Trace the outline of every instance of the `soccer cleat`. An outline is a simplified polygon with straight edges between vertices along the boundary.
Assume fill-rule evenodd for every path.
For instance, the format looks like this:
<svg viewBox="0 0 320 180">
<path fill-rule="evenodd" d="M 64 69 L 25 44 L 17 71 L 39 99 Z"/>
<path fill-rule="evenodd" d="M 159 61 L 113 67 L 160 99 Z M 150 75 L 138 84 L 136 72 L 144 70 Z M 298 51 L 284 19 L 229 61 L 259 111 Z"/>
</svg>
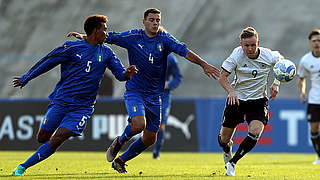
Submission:
<svg viewBox="0 0 320 180">
<path fill-rule="evenodd" d="M 26 168 L 20 165 L 16 167 L 12 174 L 14 176 L 24 176 L 24 171 L 25 173 Z"/>
<path fill-rule="evenodd" d="M 160 160 L 160 158 L 159 154 L 157 154 L 153 153 L 153 159 L 158 160 Z"/>
<path fill-rule="evenodd" d="M 235 164 L 231 162 L 227 162 L 226 165 L 226 176 L 235 176 Z"/>
<path fill-rule="evenodd" d="M 233 142 L 231 139 L 228 144 L 226 145 L 230 147 L 230 151 L 228 153 L 224 152 L 223 151 L 223 156 L 225 164 L 231 160 L 232 158 L 232 150 Z"/>
<path fill-rule="evenodd" d="M 127 173 L 127 171 L 125 167 L 126 166 L 128 166 L 118 158 L 116 159 L 112 162 L 112 168 L 118 172 L 121 173 Z"/>
<path fill-rule="evenodd" d="M 311 164 L 316 165 L 320 164 L 320 158 L 319 158 Z"/>
<path fill-rule="evenodd" d="M 117 154 L 120 150 L 122 145 L 121 146 L 119 142 L 120 140 L 120 136 L 117 136 L 107 150 L 106 154 L 107 158 L 108 163 L 109 162 L 112 162 L 114 160 L 117 155 Z"/>
</svg>

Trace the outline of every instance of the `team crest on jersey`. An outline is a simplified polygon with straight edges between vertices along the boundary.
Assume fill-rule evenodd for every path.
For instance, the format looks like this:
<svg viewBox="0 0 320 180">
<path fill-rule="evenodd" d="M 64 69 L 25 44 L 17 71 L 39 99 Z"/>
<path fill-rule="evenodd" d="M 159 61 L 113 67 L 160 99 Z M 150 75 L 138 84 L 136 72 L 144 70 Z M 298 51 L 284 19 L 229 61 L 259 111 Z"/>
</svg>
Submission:
<svg viewBox="0 0 320 180">
<path fill-rule="evenodd" d="M 98 61 L 101 62 L 102 62 L 102 54 L 99 54 L 98 57 Z"/>
<path fill-rule="evenodd" d="M 43 121 L 43 124 L 46 124 L 48 119 L 46 117 Z"/>
<path fill-rule="evenodd" d="M 160 52 L 163 51 L 163 45 L 161 44 L 157 44 L 157 48 Z"/>
<path fill-rule="evenodd" d="M 138 107 L 136 106 L 135 107 L 134 105 L 133 110 L 135 113 L 138 109 Z"/>
</svg>

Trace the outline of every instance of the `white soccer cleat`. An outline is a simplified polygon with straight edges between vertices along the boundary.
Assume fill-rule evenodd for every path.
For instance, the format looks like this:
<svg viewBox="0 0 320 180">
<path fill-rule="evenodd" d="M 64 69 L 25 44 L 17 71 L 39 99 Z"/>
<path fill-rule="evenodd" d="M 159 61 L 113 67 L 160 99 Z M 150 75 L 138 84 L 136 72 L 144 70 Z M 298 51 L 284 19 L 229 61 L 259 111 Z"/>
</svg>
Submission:
<svg viewBox="0 0 320 180">
<path fill-rule="evenodd" d="M 231 163 L 232 162 L 227 162 L 226 165 L 226 176 L 235 176 L 235 164 Z"/>
<path fill-rule="evenodd" d="M 228 153 L 224 152 L 223 151 L 223 156 L 225 164 L 231 160 L 232 158 L 232 150 L 233 142 L 231 139 L 230 141 L 227 145 L 230 147 L 230 151 Z"/>
<path fill-rule="evenodd" d="M 320 158 L 319 158 L 311 164 L 316 165 L 320 164 Z"/>
</svg>

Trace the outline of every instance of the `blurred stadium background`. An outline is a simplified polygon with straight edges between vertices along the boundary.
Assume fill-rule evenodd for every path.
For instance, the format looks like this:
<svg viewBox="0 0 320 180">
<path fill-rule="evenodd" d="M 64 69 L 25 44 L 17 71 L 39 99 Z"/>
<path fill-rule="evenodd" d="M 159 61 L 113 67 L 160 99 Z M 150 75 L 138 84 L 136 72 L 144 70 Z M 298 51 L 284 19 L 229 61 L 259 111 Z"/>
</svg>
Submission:
<svg viewBox="0 0 320 180">
<path fill-rule="evenodd" d="M 262 0 L 227 0 L 200 0 L 196 1 L 190 0 L 155 0 L 151 1 L 145 0 L 123 0 L 119 1 L 105 0 L 52 0 L 48 1 L 34 0 L 23 1 L 19 0 L 0 0 L 0 33 L 1 37 L 0 46 L 0 84 L 0 97 L 5 98 L 20 97 L 24 98 L 35 97 L 47 97 L 53 88 L 58 79 L 58 68 L 43 75 L 38 79 L 33 81 L 21 92 L 11 87 L 11 78 L 16 75 L 20 75 L 25 72 L 41 57 L 55 47 L 67 40 L 74 40 L 64 36 L 70 31 L 83 32 L 83 20 L 89 15 L 95 13 L 101 13 L 109 16 L 109 31 L 124 31 L 133 28 L 143 28 L 142 21 L 143 12 L 146 8 L 153 7 L 159 8 L 162 12 L 162 25 L 171 33 L 181 41 L 186 43 L 188 47 L 196 52 L 209 62 L 219 67 L 223 61 L 239 43 L 238 35 L 242 29 L 248 26 L 254 26 L 259 33 L 262 46 L 278 50 L 286 57 L 296 62 L 309 50 L 307 39 L 308 33 L 314 28 L 319 28 L 318 9 L 320 1 L 314 0 L 301 1 L 297 0 L 266 1 Z M 216 81 L 208 78 L 202 73 L 202 69 L 181 58 L 180 66 L 185 77 L 181 87 L 174 91 L 174 96 L 189 97 L 224 97 L 226 94 Z M 298 96 L 297 83 L 294 81 L 281 87 L 280 97 L 289 97 L 294 98 Z M 113 97 L 121 97 L 124 91 L 124 83 L 114 82 Z M 124 49 L 112 46 L 119 58 L 127 65 L 127 55 Z"/>
<path fill-rule="evenodd" d="M 29 132 L 28 128 L 23 128 L 23 124 L 32 122 L 24 119 L 21 126 L 17 125 L 17 121 L 27 112 L 19 110 L 33 108 L 31 115 L 38 115 L 37 110 L 41 109 L 42 114 L 46 109 L 46 102 L 35 105 L 22 103 L 20 107 L 7 105 L 7 99 L 46 98 L 50 94 L 59 78 L 59 71 L 58 67 L 32 81 L 22 90 L 14 89 L 11 85 L 12 77 L 21 75 L 34 65 L 38 60 L 52 49 L 66 41 L 75 39 L 66 37 L 67 33 L 71 31 L 83 32 L 83 21 L 88 15 L 96 13 L 104 14 L 109 17 L 109 31 L 123 31 L 135 28 L 143 28 L 142 19 L 144 10 L 150 7 L 156 7 L 162 11 L 162 25 L 172 34 L 181 41 L 186 43 L 190 49 L 196 52 L 210 63 L 218 67 L 239 43 L 238 35 L 242 29 L 248 26 L 254 26 L 259 33 L 261 46 L 280 51 L 284 56 L 297 64 L 302 56 L 309 51 L 307 36 L 312 29 L 319 28 L 319 0 L 271 0 L 267 1 L 263 0 L 175 0 L 121 0 L 117 1 L 107 0 L 52 0 L 48 1 L 34 0 L 0 0 L 0 93 L 2 107 L 7 106 L 1 113 L 2 128 L 0 133 L 1 141 L 0 149 L 6 149 L 4 145 L 12 144 L 9 125 L 3 122 L 9 122 L 6 118 L 10 107 L 12 111 L 10 122 L 14 123 L 14 137 L 18 136 L 20 129 L 23 136 Z M 173 107 L 173 113 L 177 113 L 177 117 L 184 120 L 188 118 L 189 114 L 183 115 L 182 103 L 186 101 L 196 107 L 190 110 L 197 114 L 196 118 L 201 123 L 194 127 L 198 132 L 197 138 L 202 146 L 195 150 L 206 151 L 219 151 L 216 142 L 216 135 L 220 126 L 220 119 L 226 94 L 216 80 L 210 79 L 203 74 L 201 68 L 179 57 L 179 63 L 184 79 L 180 87 L 173 92 L 174 97 L 178 100 Z M 278 104 L 275 104 L 274 112 L 275 118 L 280 118 L 280 108 L 285 107 L 300 108 L 303 115 L 305 106 L 301 106 L 297 99 L 298 94 L 296 79 L 291 82 L 281 85 Z M 279 129 L 268 129 L 277 133 L 270 135 L 274 141 L 289 136 L 297 136 L 296 132 L 307 134 L 307 126 L 304 120 L 300 122 L 298 130 L 292 133 L 279 128 L 296 128 L 296 124 L 291 126 L 289 122 L 285 124 L 278 124 Z M 121 98 L 124 91 L 124 84 L 114 81 L 112 94 L 113 98 Z M 119 58 L 127 65 L 127 54 L 125 50 L 115 46 L 111 46 Z M 284 152 L 290 149 L 290 145 L 306 145 L 284 140 L 275 144 L 286 142 L 286 146 L 278 151 Z M 108 108 L 97 107 L 97 112 L 109 112 Z M 200 142 L 207 131 L 211 136 L 204 142 Z M 206 125 L 215 127 L 202 132 Z M 311 146 L 301 150 L 313 152 Z M 32 131 L 32 135 L 36 134 L 38 126 Z M 105 129 L 100 129 L 100 133 L 107 133 Z M 299 141 L 309 142 L 307 137 Z M 221 114 L 213 114 L 209 111 L 216 111 Z M 214 116 L 217 120 L 208 123 Z M 272 151 L 273 147 L 271 147 L 265 151 Z M 174 110 L 178 106 L 182 110 Z M 212 140 L 215 143 L 207 143 Z M 266 150 L 262 146 L 261 151 Z M 19 115 L 15 114 L 17 109 Z M 101 124 L 100 120 L 95 120 Z"/>
</svg>

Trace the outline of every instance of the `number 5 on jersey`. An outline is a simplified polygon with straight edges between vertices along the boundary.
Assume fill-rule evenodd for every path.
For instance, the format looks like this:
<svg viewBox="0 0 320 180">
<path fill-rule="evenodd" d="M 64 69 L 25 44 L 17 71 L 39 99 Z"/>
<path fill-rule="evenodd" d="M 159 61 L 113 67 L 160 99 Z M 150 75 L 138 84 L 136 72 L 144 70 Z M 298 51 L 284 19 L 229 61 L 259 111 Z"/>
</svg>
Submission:
<svg viewBox="0 0 320 180">
<path fill-rule="evenodd" d="M 91 65 L 92 61 L 88 61 L 87 64 L 87 66 L 85 70 L 86 72 L 90 72 Z"/>
</svg>

